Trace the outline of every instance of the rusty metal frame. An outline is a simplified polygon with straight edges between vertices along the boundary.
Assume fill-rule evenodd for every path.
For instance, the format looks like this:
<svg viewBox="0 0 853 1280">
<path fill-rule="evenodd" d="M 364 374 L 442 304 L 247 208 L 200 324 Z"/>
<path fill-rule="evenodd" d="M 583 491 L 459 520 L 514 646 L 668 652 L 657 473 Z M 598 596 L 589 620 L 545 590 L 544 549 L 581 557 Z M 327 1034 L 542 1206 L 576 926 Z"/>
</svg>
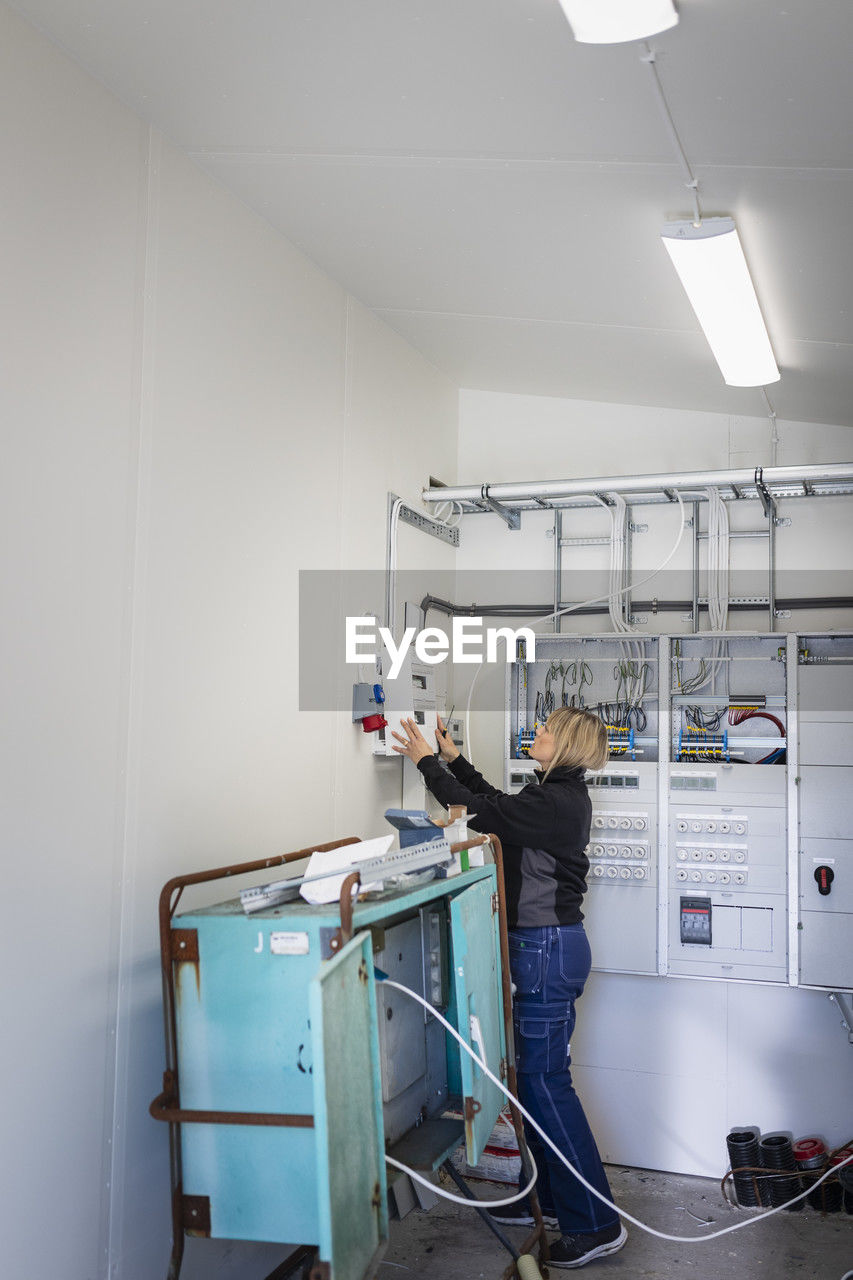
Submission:
<svg viewBox="0 0 853 1280">
<path fill-rule="evenodd" d="M 513 1096 L 517 1097 L 518 1087 L 514 1056 L 514 1042 L 512 1008 L 512 989 L 510 971 L 505 886 L 502 846 L 498 836 L 485 834 L 450 846 L 452 854 L 490 843 L 494 859 L 496 872 L 503 1007 L 506 1039 L 507 1087 Z M 549 1248 L 537 1192 L 534 1185 L 528 1195 L 535 1227 L 520 1247 L 519 1254 L 529 1253 L 538 1242 L 540 1264 L 546 1267 L 549 1259 Z M 509 1100 L 509 1107 L 523 1168 L 527 1174 L 530 1170 L 529 1153 L 521 1115 L 514 1101 Z M 519 1275 L 515 1259 L 502 1274 L 501 1280 L 511 1280 Z"/>
<path fill-rule="evenodd" d="M 163 992 L 166 1059 L 162 1093 L 150 1103 L 151 1117 L 169 1124 L 171 1194 L 172 1198 L 172 1248 L 166 1280 L 178 1280 L 183 1258 L 187 1200 L 182 1191 L 181 1141 L 180 1124 L 187 1123 L 313 1127 L 314 1116 L 259 1113 L 185 1110 L 179 1106 L 179 1089 L 174 964 L 182 963 L 198 964 L 197 934 L 191 930 L 172 930 L 171 922 L 185 888 L 280 866 L 309 857 L 313 852 L 324 852 L 359 842 L 359 837 L 352 836 L 266 859 L 175 877 L 164 885 L 159 898 L 160 949 Z M 517 1077 L 514 1063 L 512 1001 L 502 843 L 495 835 L 481 835 L 450 845 L 452 855 L 490 843 L 496 870 L 503 1006 L 507 1052 L 507 1088 L 517 1096 Z M 361 884 L 358 871 L 348 874 L 340 892 L 340 942 L 331 941 L 333 953 L 353 937 L 353 888 Z M 521 1245 L 520 1254 L 528 1253 L 539 1243 L 539 1264 L 547 1266 L 550 1251 L 535 1186 L 528 1195 L 534 1220 L 534 1229 Z M 327 1280 L 328 1265 L 316 1259 L 312 1268 L 313 1246 L 302 1246 L 266 1279 L 293 1274 L 288 1265 L 304 1261 L 311 1270 L 311 1280 Z M 521 1115 L 513 1101 L 509 1105 L 523 1167 L 529 1169 L 527 1144 Z M 511 1280 L 519 1274 L 514 1260 L 503 1273 L 501 1280 Z"/>
<path fill-rule="evenodd" d="M 177 1106 L 177 1082 L 173 1072 L 167 1070 L 164 1074 L 164 1091 L 149 1105 L 149 1112 L 154 1119 L 172 1124 L 189 1123 L 294 1127 L 314 1128 L 313 1115 L 183 1109 Z"/>
<path fill-rule="evenodd" d="M 506 1031 L 507 1055 L 507 1087 L 515 1098 L 519 1094 L 515 1063 L 512 1006 L 512 990 L 510 970 L 505 884 L 501 841 L 494 835 L 490 837 L 495 862 L 497 883 L 503 1002 Z M 534 1221 L 534 1229 L 519 1248 L 519 1254 L 529 1253 L 538 1242 L 539 1248 L 539 1263 L 546 1267 L 549 1260 L 549 1247 L 535 1184 L 528 1195 Z M 521 1114 L 514 1101 L 510 1101 L 509 1106 L 521 1158 L 523 1171 L 530 1172 L 529 1153 Z M 514 1262 L 503 1273 L 502 1280 L 508 1280 L 518 1275 L 517 1266 Z"/>
<path fill-rule="evenodd" d="M 160 954 L 163 998 L 166 1066 L 163 1092 L 150 1104 L 150 1115 L 169 1124 L 170 1174 L 172 1205 L 172 1247 L 166 1280 L 178 1280 L 183 1259 L 185 1228 L 180 1125 L 184 1123 L 214 1123 L 313 1126 L 313 1117 L 244 1113 L 184 1111 L 180 1108 L 176 1013 L 173 965 L 177 963 L 198 964 L 198 950 L 193 954 L 189 935 L 194 931 L 178 931 L 185 945 L 183 951 L 173 952 L 173 933 L 171 921 L 185 889 L 190 886 L 231 878 L 269 869 L 307 858 L 314 852 L 325 852 L 358 842 L 359 837 L 350 836 L 339 840 L 305 848 L 274 857 L 174 877 L 163 886 L 159 899 Z"/>
</svg>

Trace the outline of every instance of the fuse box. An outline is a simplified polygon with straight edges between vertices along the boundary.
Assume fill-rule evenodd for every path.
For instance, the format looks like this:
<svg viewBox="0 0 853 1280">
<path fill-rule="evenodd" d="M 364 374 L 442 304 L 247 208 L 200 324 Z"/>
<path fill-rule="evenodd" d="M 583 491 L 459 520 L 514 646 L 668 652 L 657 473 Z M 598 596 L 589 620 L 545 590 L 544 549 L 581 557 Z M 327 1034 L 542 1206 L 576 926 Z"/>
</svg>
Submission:
<svg viewBox="0 0 853 1280">
<path fill-rule="evenodd" d="M 579 706 L 598 714 L 607 726 L 611 753 L 605 769 L 587 779 L 593 810 L 588 855 L 590 867 L 583 910 L 596 968 L 609 971 L 657 973 L 658 812 L 658 638 L 553 635 L 536 637 L 536 661 L 528 664 L 522 652 L 508 674 L 505 788 L 516 793 L 532 778 L 536 763 L 526 755 L 534 730 L 559 706 Z"/>
<path fill-rule="evenodd" d="M 557 705 L 584 705 L 608 723 L 612 754 L 602 772 L 587 777 L 593 812 L 588 855 L 590 867 L 584 913 L 597 970 L 793 984 L 844 990 L 853 987 L 853 637 L 850 633 L 775 634 L 726 632 L 648 637 L 552 635 L 537 637 L 535 664 L 520 650 L 508 677 L 504 788 L 517 793 L 536 768 L 526 753 L 533 731 Z M 705 897 L 709 905 L 710 943 L 684 942 L 682 898 Z"/>
</svg>

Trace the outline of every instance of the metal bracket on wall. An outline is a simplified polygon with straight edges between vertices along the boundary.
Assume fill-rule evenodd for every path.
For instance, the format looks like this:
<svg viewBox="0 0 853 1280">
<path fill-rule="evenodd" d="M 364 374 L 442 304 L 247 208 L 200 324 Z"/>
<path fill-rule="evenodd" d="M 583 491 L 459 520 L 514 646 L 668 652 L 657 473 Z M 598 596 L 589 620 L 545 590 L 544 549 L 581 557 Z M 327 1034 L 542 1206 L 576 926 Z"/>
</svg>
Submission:
<svg viewBox="0 0 853 1280">
<path fill-rule="evenodd" d="M 521 516 L 519 511 L 507 507 L 493 499 L 489 495 L 489 485 L 482 485 L 481 490 L 482 499 L 494 513 L 498 515 L 507 524 L 508 530 L 515 531 L 520 530 L 521 522 Z"/>
<path fill-rule="evenodd" d="M 402 504 L 399 509 L 398 516 L 399 521 L 419 529 L 455 547 L 459 546 L 460 537 L 458 528 L 450 528 L 445 524 L 435 520 L 425 514 Z"/>
<path fill-rule="evenodd" d="M 757 494 L 761 502 L 765 517 L 775 520 L 776 516 L 775 502 L 763 480 L 763 469 L 756 466 L 755 471 L 754 481 Z"/>
</svg>

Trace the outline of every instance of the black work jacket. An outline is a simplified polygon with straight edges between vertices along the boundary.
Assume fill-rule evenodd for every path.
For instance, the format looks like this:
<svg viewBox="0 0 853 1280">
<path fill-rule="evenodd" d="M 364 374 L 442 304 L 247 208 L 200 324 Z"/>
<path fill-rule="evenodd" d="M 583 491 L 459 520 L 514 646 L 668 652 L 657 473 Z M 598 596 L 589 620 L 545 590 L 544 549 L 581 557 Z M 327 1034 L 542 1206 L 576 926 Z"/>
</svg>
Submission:
<svg viewBox="0 0 853 1280">
<path fill-rule="evenodd" d="M 585 890 L 589 863 L 585 851 L 590 835 L 591 805 L 582 769 L 555 768 L 544 781 L 533 781 L 515 795 L 509 795 L 490 785 L 462 754 L 449 764 L 449 773 L 433 755 L 420 760 L 417 765 L 431 793 L 446 807 L 457 804 L 467 806 L 469 827 L 477 831 L 496 835 L 500 839 L 503 851 L 508 921 L 511 928 L 578 924 L 583 918 L 580 906 Z"/>
</svg>

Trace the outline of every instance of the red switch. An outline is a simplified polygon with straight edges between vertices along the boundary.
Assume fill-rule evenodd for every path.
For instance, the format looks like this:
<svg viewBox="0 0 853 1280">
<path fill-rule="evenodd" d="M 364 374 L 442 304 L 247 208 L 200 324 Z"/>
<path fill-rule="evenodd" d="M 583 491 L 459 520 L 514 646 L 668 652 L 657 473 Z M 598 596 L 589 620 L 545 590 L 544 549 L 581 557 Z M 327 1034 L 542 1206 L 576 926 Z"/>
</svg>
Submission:
<svg viewBox="0 0 853 1280">
<path fill-rule="evenodd" d="M 834 871 L 830 866 L 824 865 L 820 865 L 815 868 L 814 873 L 814 877 L 818 885 L 819 893 L 823 896 L 828 896 L 831 891 L 831 886 L 834 879 Z"/>
</svg>

